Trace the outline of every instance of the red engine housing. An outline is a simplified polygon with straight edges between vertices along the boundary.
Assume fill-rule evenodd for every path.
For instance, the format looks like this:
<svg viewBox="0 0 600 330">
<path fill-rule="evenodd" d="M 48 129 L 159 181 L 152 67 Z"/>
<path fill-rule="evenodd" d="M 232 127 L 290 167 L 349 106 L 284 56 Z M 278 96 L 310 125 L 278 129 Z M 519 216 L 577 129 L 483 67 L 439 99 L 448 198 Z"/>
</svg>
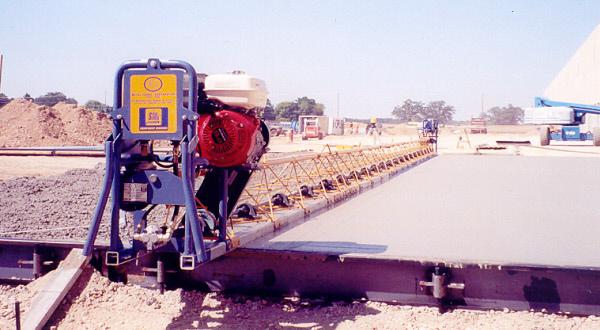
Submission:
<svg viewBox="0 0 600 330">
<path fill-rule="evenodd" d="M 256 144 L 256 136 L 260 123 L 256 117 L 229 110 L 221 110 L 211 114 L 205 114 L 201 115 L 198 121 L 198 135 L 199 139 L 198 148 L 200 155 L 208 160 L 210 165 L 218 167 L 234 167 L 247 163 L 250 156 Z"/>
</svg>

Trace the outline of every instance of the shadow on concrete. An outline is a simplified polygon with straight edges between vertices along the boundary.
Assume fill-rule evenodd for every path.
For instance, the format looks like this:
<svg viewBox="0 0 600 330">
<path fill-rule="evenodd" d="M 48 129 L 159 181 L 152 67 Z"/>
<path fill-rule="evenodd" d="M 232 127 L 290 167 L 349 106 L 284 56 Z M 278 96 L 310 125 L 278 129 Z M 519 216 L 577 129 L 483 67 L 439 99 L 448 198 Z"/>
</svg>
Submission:
<svg viewBox="0 0 600 330">
<path fill-rule="evenodd" d="M 339 255 L 352 253 L 369 254 L 376 254 L 385 252 L 387 249 L 387 245 L 369 244 L 361 244 L 353 242 L 329 241 L 281 241 L 279 242 L 269 242 L 264 244 L 262 250 L 282 251 L 301 252 L 321 253 L 329 255 Z"/>
</svg>

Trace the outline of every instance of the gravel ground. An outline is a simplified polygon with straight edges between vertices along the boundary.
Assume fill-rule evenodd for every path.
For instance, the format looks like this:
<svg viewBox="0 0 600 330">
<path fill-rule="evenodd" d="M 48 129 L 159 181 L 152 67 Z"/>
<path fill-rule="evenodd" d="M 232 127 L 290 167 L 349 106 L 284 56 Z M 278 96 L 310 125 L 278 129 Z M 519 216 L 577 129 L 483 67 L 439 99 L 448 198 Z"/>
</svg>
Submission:
<svg viewBox="0 0 600 330">
<path fill-rule="evenodd" d="M 199 329 L 213 328 L 234 329 L 289 329 L 293 328 L 314 329 L 494 329 L 600 329 L 600 317 L 571 317 L 538 313 L 503 311 L 477 311 L 457 310 L 440 314 L 436 308 L 395 305 L 368 301 L 328 302 L 301 299 L 293 297 L 279 298 L 267 298 L 177 290 L 165 292 L 163 296 L 157 291 L 146 289 L 136 286 L 110 282 L 93 269 L 86 269 L 73 289 L 65 299 L 47 326 L 54 326 L 60 329 Z M 11 307 L 3 302 L 15 296 L 26 301 L 41 285 L 41 279 L 26 286 L 8 288 L 3 286 L 0 295 L 0 329 L 10 328 L 14 323 L 14 314 Z"/>
<path fill-rule="evenodd" d="M 98 197 L 102 179 L 103 166 L 99 165 L 94 169 L 79 169 L 69 170 L 65 174 L 40 178 L 23 177 L 0 181 L 0 237 L 20 237 L 44 239 L 81 239 L 85 238 Z M 100 231 L 100 237 L 107 237 L 108 226 L 104 225 Z M 102 224 L 107 224 L 107 211 Z"/>
</svg>

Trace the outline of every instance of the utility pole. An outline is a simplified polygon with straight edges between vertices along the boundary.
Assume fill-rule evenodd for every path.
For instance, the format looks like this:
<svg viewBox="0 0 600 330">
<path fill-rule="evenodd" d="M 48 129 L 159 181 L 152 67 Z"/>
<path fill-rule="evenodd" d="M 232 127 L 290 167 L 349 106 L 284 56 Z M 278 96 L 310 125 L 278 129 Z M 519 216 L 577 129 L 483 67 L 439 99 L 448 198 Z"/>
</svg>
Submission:
<svg viewBox="0 0 600 330">
<path fill-rule="evenodd" d="M 3 54 L 0 54 L 0 93 L 1 91 L 1 86 L 2 76 L 3 60 Z"/>
<path fill-rule="evenodd" d="M 339 91 L 336 95 L 337 97 L 337 113 L 336 117 L 339 118 L 340 114 L 339 101 Z"/>
<path fill-rule="evenodd" d="M 481 113 L 482 113 L 486 112 L 484 110 L 484 95 L 482 92 L 481 97 Z"/>
</svg>

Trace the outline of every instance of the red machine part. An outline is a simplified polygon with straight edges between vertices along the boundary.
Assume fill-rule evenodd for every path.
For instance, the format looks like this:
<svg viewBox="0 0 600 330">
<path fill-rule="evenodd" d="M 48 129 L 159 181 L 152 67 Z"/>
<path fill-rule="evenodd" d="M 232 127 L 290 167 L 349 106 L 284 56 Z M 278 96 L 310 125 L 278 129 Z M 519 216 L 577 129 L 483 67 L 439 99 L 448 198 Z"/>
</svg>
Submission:
<svg viewBox="0 0 600 330">
<path fill-rule="evenodd" d="M 256 136 L 260 122 L 255 116 L 251 116 L 238 112 L 230 110 L 221 110 L 211 114 L 202 114 L 198 121 L 198 133 L 199 139 L 198 150 L 201 156 L 207 159 L 212 166 L 221 167 L 234 167 L 247 163 L 256 143 Z"/>
</svg>

